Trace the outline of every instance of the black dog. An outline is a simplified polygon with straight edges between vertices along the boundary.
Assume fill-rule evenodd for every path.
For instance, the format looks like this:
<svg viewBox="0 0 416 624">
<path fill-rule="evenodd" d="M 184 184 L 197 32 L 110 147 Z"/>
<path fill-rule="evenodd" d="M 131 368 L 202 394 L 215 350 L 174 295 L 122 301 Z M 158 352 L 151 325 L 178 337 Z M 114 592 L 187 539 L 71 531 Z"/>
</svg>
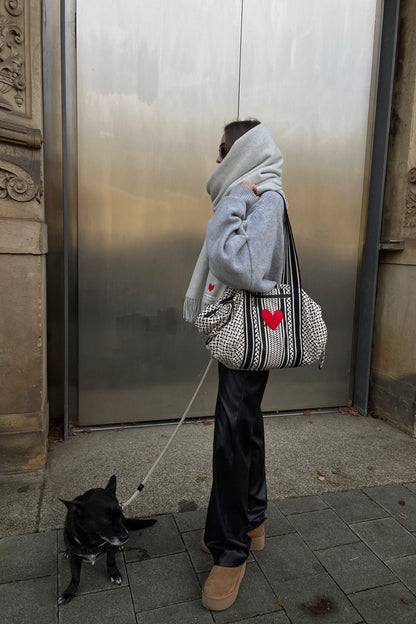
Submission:
<svg viewBox="0 0 416 624">
<path fill-rule="evenodd" d="M 68 603 L 75 595 L 79 586 L 82 561 L 88 561 L 93 564 L 99 555 L 107 553 L 107 568 L 109 577 L 112 583 L 120 585 L 122 581 L 122 577 L 117 567 L 115 557 L 117 550 L 121 550 L 128 537 L 128 531 L 148 527 L 155 523 L 155 519 L 126 519 L 123 515 L 123 511 L 116 497 L 116 476 L 112 475 L 105 489 L 97 488 L 89 490 L 80 496 L 76 497 L 74 501 L 66 501 L 61 499 L 68 509 L 65 523 L 64 536 L 66 548 L 65 557 L 69 558 L 71 571 L 71 582 L 58 601 L 59 606 Z"/>
</svg>

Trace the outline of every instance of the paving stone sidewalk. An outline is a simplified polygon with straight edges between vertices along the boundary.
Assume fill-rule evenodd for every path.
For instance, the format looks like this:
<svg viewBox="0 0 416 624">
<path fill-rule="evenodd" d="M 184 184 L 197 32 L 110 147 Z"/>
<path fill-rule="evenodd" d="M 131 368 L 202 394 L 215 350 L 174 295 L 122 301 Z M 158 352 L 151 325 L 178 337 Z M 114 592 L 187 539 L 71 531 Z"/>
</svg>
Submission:
<svg viewBox="0 0 416 624">
<path fill-rule="evenodd" d="M 211 567 L 211 556 L 201 550 L 199 541 L 205 518 L 205 510 L 158 516 L 154 527 L 131 533 L 125 551 L 118 556 L 124 582 L 118 587 L 112 585 L 105 577 L 105 558 L 99 559 L 94 567 L 84 563 L 78 596 L 69 604 L 58 608 L 57 597 L 69 582 L 69 564 L 62 556 L 64 549 L 62 530 L 2 538 L 0 542 L 0 599 L 2 619 L 10 624 L 113 624 L 199 624 L 241 622 L 248 624 L 305 624 L 321 622 L 328 624 L 414 624 L 416 620 L 416 482 L 274 501 L 269 504 L 265 550 L 250 555 L 238 599 L 230 609 L 222 612 L 209 612 L 202 607 L 200 599 L 201 587 Z"/>
</svg>

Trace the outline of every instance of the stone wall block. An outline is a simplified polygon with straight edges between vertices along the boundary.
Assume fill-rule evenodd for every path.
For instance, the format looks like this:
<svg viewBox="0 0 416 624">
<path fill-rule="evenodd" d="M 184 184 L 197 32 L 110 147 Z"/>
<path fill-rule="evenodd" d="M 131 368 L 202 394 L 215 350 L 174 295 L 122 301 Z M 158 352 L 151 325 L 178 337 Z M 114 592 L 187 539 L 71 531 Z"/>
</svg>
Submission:
<svg viewBox="0 0 416 624">
<path fill-rule="evenodd" d="M 416 226 L 409 231 L 408 225 L 409 217 L 406 205 L 408 201 L 408 193 L 412 191 L 411 186 L 411 170 L 416 167 L 416 117 L 415 113 L 416 81 L 416 3 L 412 0 L 402 0 L 400 10 L 398 41 L 392 105 L 392 109 L 383 214 L 382 240 L 394 239 L 399 240 L 407 237 L 416 238 Z"/>
<path fill-rule="evenodd" d="M 0 219 L 0 253 L 5 254 L 45 254 L 48 248 L 47 233 L 47 224 L 36 221 L 19 221 L 11 219 Z"/>
<path fill-rule="evenodd" d="M 377 414 L 390 421 L 416 436 L 416 348 L 416 323 L 414 311 L 416 307 L 416 266 L 391 263 L 381 263 L 379 271 L 371 377 L 371 398 Z"/>
<path fill-rule="evenodd" d="M 47 445 L 46 438 L 41 430 L 36 432 L 20 432 L 15 434 L 11 433 L 0 436 L 0 473 L 4 474 L 29 470 L 39 470 L 43 468 L 46 457 Z"/>
<path fill-rule="evenodd" d="M 46 385 L 45 348 L 46 337 L 44 315 L 44 297 L 45 255 L 22 255 L 0 254 L 0 414 L 14 414 L 40 412 L 45 404 Z"/>
<path fill-rule="evenodd" d="M 41 431 L 44 427 L 46 423 L 45 419 L 47 415 L 47 409 L 39 412 L 18 414 L 0 414 L 0 434 L 26 432 Z"/>
</svg>

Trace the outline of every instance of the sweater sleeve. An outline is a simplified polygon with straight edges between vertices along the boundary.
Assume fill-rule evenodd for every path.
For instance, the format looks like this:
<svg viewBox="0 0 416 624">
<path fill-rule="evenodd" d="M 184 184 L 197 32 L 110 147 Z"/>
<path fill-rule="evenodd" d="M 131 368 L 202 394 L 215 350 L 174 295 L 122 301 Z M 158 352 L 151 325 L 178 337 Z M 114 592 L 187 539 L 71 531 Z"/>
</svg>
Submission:
<svg viewBox="0 0 416 624">
<path fill-rule="evenodd" d="M 253 191 L 244 186 L 236 186 L 228 196 L 222 198 L 217 207 L 214 215 L 208 223 L 206 234 L 207 249 L 210 268 L 213 274 L 226 285 L 247 290 L 265 292 L 272 289 L 276 283 L 266 277 L 270 271 L 274 252 L 277 245 L 283 250 L 284 241 L 283 226 L 283 215 L 284 205 L 282 197 L 276 192 L 266 192 L 258 198 Z"/>
</svg>

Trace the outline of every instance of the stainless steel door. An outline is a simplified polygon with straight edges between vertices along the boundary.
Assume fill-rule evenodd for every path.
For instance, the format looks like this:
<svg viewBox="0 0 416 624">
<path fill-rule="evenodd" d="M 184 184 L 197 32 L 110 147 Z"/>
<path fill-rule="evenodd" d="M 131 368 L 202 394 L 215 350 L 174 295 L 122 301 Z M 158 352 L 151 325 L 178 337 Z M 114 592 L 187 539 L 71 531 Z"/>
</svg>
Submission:
<svg viewBox="0 0 416 624">
<path fill-rule="evenodd" d="M 285 156 L 284 178 L 306 289 L 322 303 L 329 328 L 328 362 L 323 371 L 308 369 L 275 372 L 271 377 L 263 406 L 266 410 L 332 406 L 348 400 L 353 338 L 353 316 L 363 195 L 372 63 L 377 0 L 345 0 L 177 0 L 120 0 L 77 0 L 77 78 L 79 182 L 79 398 L 80 424 L 141 421 L 176 418 L 181 414 L 209 358 L 200 336 L 181 319 L 183 297 L 202 243 L 211 208 L 204 184 L 213 170 L 223 123 L 238 117 L 257 116 L 269 126 Z M 216 378 L 214 371 L 196 403 L 193 415 L 213 414 Z"/>
<path fill-rule="evenodd" d="M 263 403 L 263 409 L 285 409 L 345 405 L 350 396 L 349 390 L 353 352 L 355 300 L 358 266 L 360 259 L 360 232 L 366 177 L 366 153 L 377 2 L 357 0 L 244 0 L 240 109 L 240 117 L 257 116 L 269 126 L 285 158 L 283 178 L 301 266 L 303 286 L 314 299 L 321 303 L 328 328 L 328 345 L 326 362 L 322 372 L 315 366 L 295 370 L 273 371 Z M 261 37 L 258 28 L 258 16 L 268 16 L 261 22 Z"/>
</svg>

